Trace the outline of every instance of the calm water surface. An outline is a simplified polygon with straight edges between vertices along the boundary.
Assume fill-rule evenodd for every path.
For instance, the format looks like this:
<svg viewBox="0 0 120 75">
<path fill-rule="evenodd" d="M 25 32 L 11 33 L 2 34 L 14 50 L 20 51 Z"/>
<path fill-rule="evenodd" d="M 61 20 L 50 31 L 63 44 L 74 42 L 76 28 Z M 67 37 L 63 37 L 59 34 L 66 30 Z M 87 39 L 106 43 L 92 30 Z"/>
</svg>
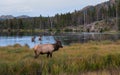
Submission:
<svg viewBox="0 0 120 75">
<path fill-rule="evenodd" d="M 29 45 L 30 48 L 34 48 L 32 47 L 37 44 L 42 44 L 51 43 L 51 44 L 55 43 L 55 39 L 62 41 L 62 44 L 65 45 L 69 45 L 73 43 L 83 43 L 87 42 L 91 40 L 96 41 L 101 41 L 108 40 L 115 41 L 120 40 L 120 34 L 110 34 L 96 33 L 63 33 L 65 34 L 61 34 L 53 36 L 43 36 L 41 37 L 41 41 L 37 40 L 39 39 L 39 36 L 36 36 L 35 41 L 36 42 L 32 42 L 31 39 L 33 36 L 1 36 L 0 34 L 0 46 L 2 46 L 13 45 L 17 43 L 18 44 L 25 45 L 25 44 Z"/>
</svg>

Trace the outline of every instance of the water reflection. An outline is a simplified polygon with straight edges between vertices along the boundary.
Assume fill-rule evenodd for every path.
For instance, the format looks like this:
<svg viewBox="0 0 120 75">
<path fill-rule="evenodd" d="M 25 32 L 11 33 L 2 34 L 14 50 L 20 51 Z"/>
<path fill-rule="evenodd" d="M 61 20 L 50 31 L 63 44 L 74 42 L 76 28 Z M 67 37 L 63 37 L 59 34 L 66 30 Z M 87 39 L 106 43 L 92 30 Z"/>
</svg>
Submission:
<svg viewBox="0 0 120 75">
<path fill-rule="evenodd" d="M 35 36 L 35 39 L 33 43 L 31 40 L 31 38 L 34 36 L 0 36 L 0 46 L 2 46 L 13 45 L 17 43 L 23 45 L 28 44 L 31 49 L 34 45 L 38 44 L 42 44 L 51 43 L 51 44 L 55 43 L 55 40 L 59 40 L 61 41 L 63 45 L 69 45 L 73 43 L 83 43 L 87 42 L 91 40 L 95 41 L 99 41 L 110 40 L 115 41 L 120 39 L 120 34 L 109 34 L 95 33 L 74 33 L 68 34 L 70 33 L 63 33 L 65 34 L 61 34 L 53 36 L 41 36 L 41 40 L 39 40 L 39 36 Z"/>
</svg>

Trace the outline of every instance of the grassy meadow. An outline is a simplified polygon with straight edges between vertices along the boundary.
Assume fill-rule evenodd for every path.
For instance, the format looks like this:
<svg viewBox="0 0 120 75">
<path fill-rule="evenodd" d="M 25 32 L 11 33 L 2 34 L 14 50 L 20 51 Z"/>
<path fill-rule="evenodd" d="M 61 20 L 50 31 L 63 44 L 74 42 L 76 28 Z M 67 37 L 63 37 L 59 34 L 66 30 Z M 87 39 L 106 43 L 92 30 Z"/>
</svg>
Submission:
<svg viewBox="0 0 120 75">
<path fill-rule="evenodd" d="M 34 53 L 32 49 L 30 49 L 26 46 L 20 46 L 19 44 L 13 45 L 15 46 L 0 47 L 0 75 L 120 75 L 120 41 L 113 42 L 111 41 L 100 41 L 94 42 L 96 41 L 90 41 L 90 42 L 82 44 L 72 44 L 69 46 L 65 46 L 58 51 L 54 52 L 52 58 L 47 58 L 46 55 L 41 55 L 36 59 L 34 59 Z"/>
</svg>

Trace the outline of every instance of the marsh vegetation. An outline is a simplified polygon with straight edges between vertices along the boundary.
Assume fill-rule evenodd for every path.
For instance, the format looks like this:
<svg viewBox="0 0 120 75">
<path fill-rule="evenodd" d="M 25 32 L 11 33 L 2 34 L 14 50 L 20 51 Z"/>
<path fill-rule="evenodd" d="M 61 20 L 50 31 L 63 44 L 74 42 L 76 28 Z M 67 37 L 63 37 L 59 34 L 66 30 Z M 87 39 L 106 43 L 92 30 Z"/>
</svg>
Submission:
<svg viewBox="0 0 120 75">
<path fill-rule="evenodd" d="M 37 58 L 39 59 L 34 59 L 34 54 L 32 49 L 28 49 L 30 48 L 27 46 L 22 46 L 18 44 L 12 46 L 0 47 L 0 74 L 5 75 L 119 75 L 120 73 L 120 41 L 113 42 L 111 41 L 106 41 L 96 42 L 90 41 L 90 42 L 82 44 L 71 44 L 71 46 L 65 46 L 58 51 L 53 54 L 53 58 L 46 58 L 46 55 L 41 55 Z"/>
</svg>

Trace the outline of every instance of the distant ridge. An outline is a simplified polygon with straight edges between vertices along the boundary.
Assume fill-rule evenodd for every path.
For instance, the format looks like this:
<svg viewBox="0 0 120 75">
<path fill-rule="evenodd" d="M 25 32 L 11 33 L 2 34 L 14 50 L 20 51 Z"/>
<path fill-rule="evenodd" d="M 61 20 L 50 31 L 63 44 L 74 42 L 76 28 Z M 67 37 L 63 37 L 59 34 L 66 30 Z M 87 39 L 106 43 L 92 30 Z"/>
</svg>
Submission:
<svg viewBox="0 0 120 75">
<path fill-rule="evenodd" d="M 17 17 L 15 18 L 30 18 L 30 17 L 26 15 L 22 15 Z"/>
<path fill-rule="evenodd" d="M 1 15 L 0 18 L 2 20 L 9 19 L 13 19 L 15 17 L 11 15 Z"/>
<path fill-rule="evenodd" d="M 16 18 L 20 19 L 18 18 L 31 18 L 29 16 L 25 15 L 23 15 L 15 17 L 11 15 L 1 15 L 0 18 L 0 20 L 12 19 Z"/>
</svg>

